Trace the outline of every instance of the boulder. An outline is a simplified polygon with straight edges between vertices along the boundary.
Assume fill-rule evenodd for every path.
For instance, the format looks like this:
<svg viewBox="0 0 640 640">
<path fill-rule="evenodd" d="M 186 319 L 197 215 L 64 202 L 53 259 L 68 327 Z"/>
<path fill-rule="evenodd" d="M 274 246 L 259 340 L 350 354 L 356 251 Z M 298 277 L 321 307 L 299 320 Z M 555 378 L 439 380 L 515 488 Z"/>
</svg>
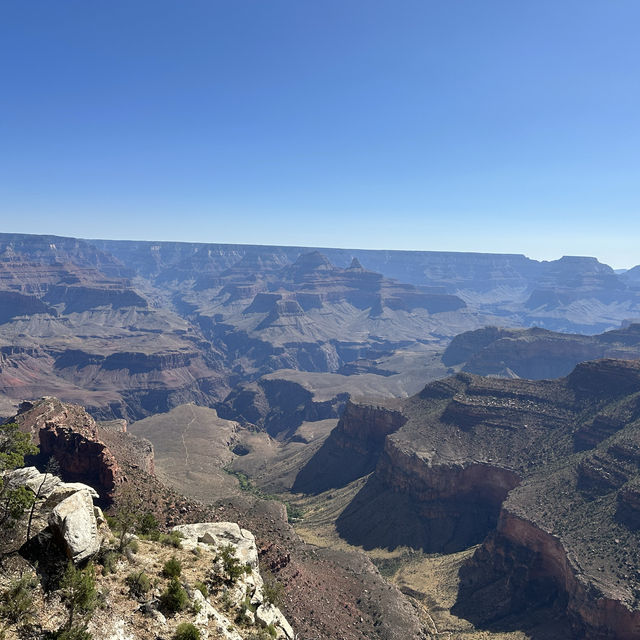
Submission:
<svg viewBox="0 0 640 640">
<path fill-rule="evenodd" d="M 199 609 L 194 622 L 200 629 L 207 629 L 212 622 L 217 634 L 226 640 L 242 640 L 242 636 L 240 636 L 229 619 L 213 607 L 200 591 L 196 589 L 193 595 L 194 604 L 196 604 Z"/>
<path fill-rule="evenodd" d="M 288 640 L 294 640 L 295 635 L 292 628 L 280 610 L 271 603 L 266 603 L 259 606 L 255 614 L 258 622 L 267 627 L 271 624 L 276 629 L 278 638 L 285 638 Z"/>
<path fill-rule="evenodd" d="M 48 522 L 53 532 L 64 544 L 68 556 L 76 565 L 97 553 L 100 547 L 100 539 L 96 517 L 94 511 L 92 494 L 86 488 L 74 493 L 57 504 L 49 516 Z"/>
<path fill-rule="evenodd" d="M 225 522 L 212 522 L 176 526 L 172 529 L 181 533 L 184 538 L 183 544 L 184 548 L 194 547 L 201 543 L 220 548 L 229 544 L 235 547 L 235 554 L 241 564 L 249 564 L 254 570 L 258 570 L 258 553 L 253 534 L 245 529 L 241 529 L 237 523 Z"/>
<path fill-rule="evenodd" d="M 31 466 L 17 469 L 8 472 L 4 475 L 4 479 L 8 487 L 13 489 L 22 486 L 29 488 L 35 494 L 39 494 L 40 497 L 48 497 L 61 482 L 60 478 L 54 475 L 41 473 L 36 467 Z"/>
</svg>

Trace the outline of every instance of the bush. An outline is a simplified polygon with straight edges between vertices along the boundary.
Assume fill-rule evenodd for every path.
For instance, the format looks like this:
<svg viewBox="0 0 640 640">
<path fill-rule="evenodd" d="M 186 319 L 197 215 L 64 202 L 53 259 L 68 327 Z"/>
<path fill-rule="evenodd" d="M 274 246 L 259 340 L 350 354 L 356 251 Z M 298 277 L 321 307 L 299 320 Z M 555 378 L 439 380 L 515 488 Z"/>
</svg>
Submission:
<svg viewBox="0 0 640 640">
<path fill-rule="evenodd" d="M 68 620 L 63 630 L 70 632 L 74 629 L 74 624 L 79 617 L 84 624 L 89 620 L 97 604 L 97 593 L 95 581 L 95 573 L 93 565 L 89 564 L 85 569 L 80 570 L 75 567 L 72 562 L 69 562 L 59 585 L 60 596 L 68 611 Z M 78 632 L 83 630 L 78 626 Z"/>
<path fill-rule="evenodd" d="M 240 625 L 244 625 L 252 622 L 252 618 L 247 614 L 251 613 L 255 613 L 256 609 L 254 605 L 251 604 L 250 596 L 247 596 L 241 604 L 235 619 L 236 623 Z"/>
<path fill-rule="evenodd" d="M 33 590 L 37 587 L 38 583 L 34 576 L 25 576 L 12 582 L 9 586 L 0 596 L 0 615 L 12 623 L 26 623 L 31 618 L 34 604 L 33 601 Z"/>
<path fill-rule="evenodd" d="M 177 628 L 172 640 L 200 640 L 201 636 L 200 632 L 193 624 L 189 623 L 181 623 Z"/>
<path fill-rule="evenodd" d="M 176 531 L 173 531 L 168 534 L 160 534 L 159 539 L 161 543 L 166 546 L 172 546 L 181 550 L 182 546 L 182 541 L 183 535 Z"/>
<path fill-rule="evenodd" d="M 135 539 L 131 539 L 128 543 L 126 549 L 128 551 L 132 554 L 134 554 L 138 553 L 139 549 L 139 542 Z"/>
<path fill-rule="evenodd" d="M 278 607 L 282 605 L 284 593 L 284 586 L 270 573 L 266 571 L 263 580 L 263 593 L 264 601 Z"/>
<path fill-rule="evenodd" d="M 151 583 L 149 577 L 144 572 L 140 571 L 140 572 L 130 574 L 125 581 L 130 590 L 130 594 L 136 598 L 144 596 L 151 588 Z"/>
<path fill-rule="evenodd" d="M 163 567 L 162 573 L 165 577 L 169 578 L 178 577 L 181 575 L 181 563 L 173 555 L 168 561 L 166 561 Z"/>
<path fill-rule="evenodd" d="M 92 636 L 87 630 L 86 626 L 73 626 L 75 627 L 68 628 L 62 627 L 56 631 L 50 632 L 44 636 L 49 640 L 93 640 Z"/>
<path fill-rule="evenodd" d="M 114 574 L 117 572 L 117 568 L 118 554 L 111 550 L 105 550 L 101 551 L 98 557 L 98 562 L 102 565 L 103 569 L 102 571 L 103 575 Z"/>
<path fill-rule="evenodd" d="M 195 588 L 200 591 L 205 598 L 207 598 L 209 594 L 209 590 L 207 585 L 203 582 L 197 581 L 194 585 Z"/>
<path fill-rule="evenodd" d="M 252 632 L 246 636 L 246 640 L 271 640 L 272 636 L 264 629 L 260 629 Z"/>
<path fill-rule="evenodd" d="M 188 601 L 188 597 L 186 592 L 180 583 L 177 577 L 172 577 L 167 588 L 160 598 L 161 606 L 171 613 L 176 613 L 186 608 Z"/>
<path fill-rule="evenodd" d="M 245 573 L 250 574 L 252 570 L 250 564 L 242 565 L 235 555 L 234 547 L 230 544 L 223 546 L 219 553 L 219 557 L 222 561 L 223 566 L 223 570 L 226 575 L 226 582 L 229 584 L 233 584 Z"/>
<path fill-rule="evenodd" d="M 147 511 L 140 520 L 138 529 L 140 534 L 145 535 L 150 535 L 158 531 L 159 524 L 156 518 L 153 513 Z"/>
</svg>

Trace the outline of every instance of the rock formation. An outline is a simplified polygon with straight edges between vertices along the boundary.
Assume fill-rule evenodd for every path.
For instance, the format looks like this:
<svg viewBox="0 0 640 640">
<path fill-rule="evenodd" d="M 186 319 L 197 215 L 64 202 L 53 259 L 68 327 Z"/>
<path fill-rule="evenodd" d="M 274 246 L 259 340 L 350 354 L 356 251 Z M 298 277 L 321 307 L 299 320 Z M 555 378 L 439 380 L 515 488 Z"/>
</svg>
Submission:
<svg viewBox="0 0 640 640">
<path fill-rule="evenodd" d="M 20 413 L 11 420 L 19 424 L 21 430 L 30 432 L 40 447 L 40 458 L 45 461 L 54 458 L 64 478 L 72 482 L 79 481 L 89 485 L 97 491 L 103 501 L 108 502 L 113 496 L 117 483 L 122 480 L 119 467 L 113 455 L 98 435 L 98 428 L 94 419 L 81 406 L 64 403 L 53 397 L 46 397 L 34 403 L 23 403 Z"/>
<path fill-rule="evenodd" d="M 506 380 L 462 374 L 427 385 L 418 396 L 383 407 L 350 408 L 325 444 L 332 446 L 322 459 L 337 461 L 336 467 L 358 466 L 367 450 L 376 470 L 336 521 L 337 530 L 345 539 L 365 547 L 419 546 L 429 552 L 456 551 L 484 542 L 462 575 L 461 589 L 455 611 L 483 626 L 529 606 L 553 605 L 564 610 L 578 638 L 631 638 L 637 636 L 640 619 L 638 568 L 638 484 L 640 477 L 640 361 L 603 360 L 579 365 L 568 377 L 551 381 Z M 392 424 L 382 446 L 369 438 L 372 424 Z M 312 478 L 315 460 L 299 476 Z M 364 466 L 363 475 L 372 469 Z"/>
<path fill-rule="evenodd" d="M 32 514 L 30 509 L 24 513 L 17 525 L 13 538 L 18 546 L 3 548 L 5 554 L 27 545 L 32 541 L 47 532 L 59 542 L 67 556 L 75 564 L 79 564 L 94 556 L 99 551 L 102 540 L 102 534 L 99 530 L 93 499 L 99 496 L 93 488 L 80 483 L 65 483 L 58 477 L 49 473 L 41 473 L 34 467 L 25 467 L 4 474 L 3 479 L 8 488 L 26 487 L 34 496 L 35 502 Z"/>
<path fill-rule="evenodd" d="M 516 376 L 531 379 L 555 378 L 568 375 L 578 363 L 599 358 L 616 358 L 635 359 L 640 357 L 640 324 L 630 324 L 626 328 L 613 330 L 594 336 L 560 333 L 538 328 L 526 329 L 516 329 L 489 327 L 460 334 L 453 339 L 442 356 L 445 366 L 462 365 L 462 370 L 481 375 L 500 375 L 504 377 Z"/>
</svg>

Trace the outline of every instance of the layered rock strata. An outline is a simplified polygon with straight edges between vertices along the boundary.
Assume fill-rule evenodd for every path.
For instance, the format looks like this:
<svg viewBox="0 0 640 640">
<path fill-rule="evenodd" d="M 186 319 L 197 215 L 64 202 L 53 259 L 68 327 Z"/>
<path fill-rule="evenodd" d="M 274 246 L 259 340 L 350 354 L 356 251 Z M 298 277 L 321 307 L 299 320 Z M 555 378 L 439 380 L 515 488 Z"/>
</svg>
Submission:
<svg viewBox="0 0 640 640">
<path fill-rule="evenodd" d="M 638 546 L 640 454 L 640 362 L 605 360 L 579 365 L 569 377 L 553 381 L 502 380 L 462 374 L 428 385 L 419 395 L 375 411 L 400 416 L 400 426 L 387 435 L 381 452 L 377 442 L 367 453 L 377 456 L 375 471 L 337 520 L 337 531 L 350 542 L 368 547 L 409 545 L 431 552 L 456 551 L 484 541 L 471 564 L 461 574 L 462 582 L 456 611 L 481 625 L 490 624 L 526 606 L 551 606 L 569 618 L 577 638 L 637 638 L 640 609 L 640 558 Z M 327 441 L 333 443 L 333 454 L 345 467 L 352 456 L 357 469 L 370 429 L 370 406 L 348 409 L 348 416 Z"/>
</svg>

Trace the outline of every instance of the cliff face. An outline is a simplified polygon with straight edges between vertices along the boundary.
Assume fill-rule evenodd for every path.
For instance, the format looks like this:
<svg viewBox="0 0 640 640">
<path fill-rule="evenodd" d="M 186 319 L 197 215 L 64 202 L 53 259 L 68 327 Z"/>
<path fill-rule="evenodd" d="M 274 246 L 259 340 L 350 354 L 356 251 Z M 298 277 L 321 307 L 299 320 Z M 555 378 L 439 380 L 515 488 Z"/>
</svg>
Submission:
<svg viewBox="0 0 640 640">
<path fill-rule="evenodd" d="M 602 593 L 597 583 L 582 573 L 574 557 L 558 537 L 507 510 L 502 510 L 496 533 L 491 534 L 475 554 L 471 562 L 463 567 L 458 601 L 452 612 L 470 619 L 480 626 L 521 611 L 538 606 L 551 606 L 566 611 L 575 636 L 592 640 L 632 640 L 640 636 L 640 611 L 622 600 Z"/>
<path fill-rule="evenodd" d="M 427 460 L 415 452 L 398 446 L 392 438 L 388 438 L 373 475 L 355 498 L 338 518 L 336 524 L 339 534 L 351 543 L 367 548 L 408 546 L 422 549 L 430 553 L 450 553 L 460 551 L 480 542 L 495 527 L 502 502 L 508 493 L 519 481 L 519 476 L 513 471 L 486 463 L 462 462 L 439 463 Z"/>
<path fill-rule="evenodd" d="M 384 446 L 369 443 L 371 408 L 350 405 L 326 444 L 332 444 L 316 468 L 319 474 L 333 460 L 339 468 L 370 455 L 361 475 L 369 472 L 376 456 L 375 471 L 336 521 L 337 532 L 349 542 L 367 547 L 421 547 L 428 552 L 454 552 L 482 542 L 472 561 L 460 572 L 461 586 L 454 612 L 481 627 L 499 628 L 502 620 L 529 607 L 541 607 L 570 621 L 576 638 L 636 638 L 640 632 L 640 489 L 640 362 L 604 360 L 579 365 L 567 378 L 540 382 L 486 378 L 463 374 L 427 385 L 418 396 L 393 403 L 392 410 L 400 426 L 384 436 Z M 312 477 L 313 467 L 303 471 Z M 384 407 L 375 411 L 385 416 Z"/>
<path fill-rule="evenodd" d="M 40 446 L 39 458 L 43 464 L 54 458 L 65 481 L 85 483 L 98 491 L 102 504 L 109 504 L 113 499 L 118 486 L 125 480 L 125 473 L 114 455 L 112 448 L 129 468 L 141 469 L 150 474 L 154 473 L 153 449 L 149 441 L 131 436 L 125 432 L 99 428 L 95 421 L 81 406 L 60 402 L 57 398 L 46 397 L 34 403 L 23 403 L 20 412 L 11 420 L 18 423 L 21 430 L 31 433 Z"/>
<path fill-rule="evenodd" d="M 320 493 L 330 488 L 342 486 L 373 471 L 383 449 L 386 436 L 400 428 L 406 419 L 398 412 L 376 406 L 360 405 L 348 402 L 338 424 L 319 450 L 297 476 L 292 489 L 295 492 Z"/>
<path fill-rule="evenodd" d="M 340 393 L 328 400 L 316 400 L 312 392 L 295 382 L 274 377 L 263 378 L 256 382 L 239 385 L 216 408 L 220 417 L 229 420 L 235 420 L 243 424 L 251 424 L 265 430 L 274 437 L 291 435 L 304 421 L 316 421 L 339 417 L 349 397 L 347 393 Z"/>
<path fill-rule="evenodd" d="M 531 379 L 555 378 L 568 375 L 579 362 L 601 358 L 634 359 L 640 357 L 640 324 L 631 324 L 624 329 L 614 330 L 592 336 L 554 332 L 540 328 L 516 329 L 490 327 L 462 333 L 453 339 L 443 354 L 443 361 L 447 366 L 462 364 L 463 371 L 483 375 L 507 375 L 509 371 L 516 376 Z"/>
</svg>

